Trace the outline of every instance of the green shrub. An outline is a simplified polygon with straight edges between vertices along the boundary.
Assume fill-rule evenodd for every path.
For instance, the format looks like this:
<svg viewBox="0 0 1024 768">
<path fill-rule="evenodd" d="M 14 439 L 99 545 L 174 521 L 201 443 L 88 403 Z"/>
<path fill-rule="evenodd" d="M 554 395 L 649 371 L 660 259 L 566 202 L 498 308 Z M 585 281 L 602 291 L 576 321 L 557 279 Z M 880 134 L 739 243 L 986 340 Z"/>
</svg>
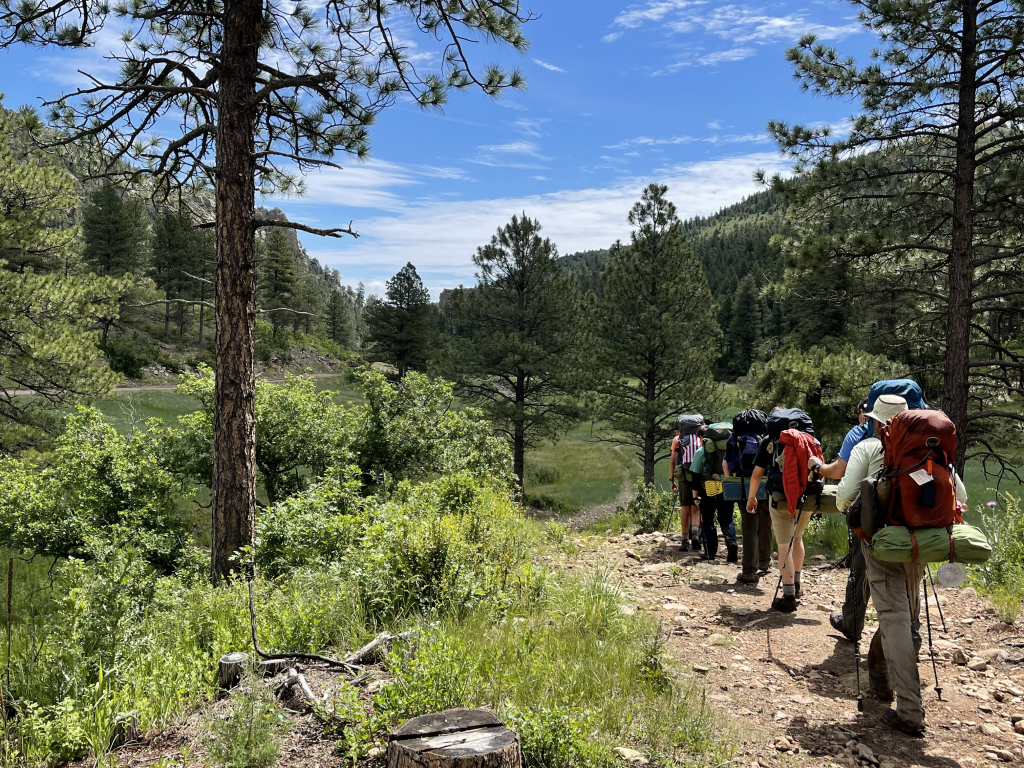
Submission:
<svg viewBox="0 0 1024 768">
<path fill-rule="evenodd" d="M 156 347 L 147 339 L 142 338 L 137 332 L 130 336 L 113 336 L 109 337 L 103 351 L 112 370 L 131 378 L 141 378 L 143 368 L 157 361 L 158 353 Z"/>
<path fill-rule="evenodd" d="M 1008 623 L 1014 623 L 1020 612 L 1021 601 L 1024 596 L 1024 507 L 1017 498 L 1008 494 L 1002 494 L 996 507 L 982 507 L 983 525 L 993 549 L 990 559 L 981 565 L 970 566 L 971 581 L 981 591 L 991 595 L 1001 618 Z"/>
<path fill-rule="evenodd" d="M 673 512 L 673 495 L 668 493 L 660 493 L 656 490 L 654 485 L 645 483 L 642 478 L 637 478 L 634 487 L 634 498 L 626 505 L 626 513 L 637 524 L 639 533 L 650 533 L 656 531 L 665 531 L 672 520 Z"/>
<path fill-rule="evenodd" d="M 1021 613 L 1022 601 L 1020 587 L 1015 585 L 1009 588 L 999 587 L 992 592 L 992 600 L 1001 621 L 1010 626 L 1014 626 Z"/>
<path fill-rule="evenodd" d="M 565 515 L 572 515 L 579 511 L 579 507 L 569 502 L 554 497 L 547 494 L 530 494 L 528 493 L 525 498 L 526 504 L 537 509 L 545 510 Z"/>
<path fill-rule="evenodd" d="M 80 407 L 69 416 L 65 433 L 59 438 L 46 466 L 8 460 L 0 462 L 0 547 L 44 556 L 91 558 L 110 543 L 133 546 L 155 566 L 168 572 L 193 556 L 187 523 L 177 507 L 182 488 L 172 475 L 160 465 L 163 433 L 155 423 L 122 436 L 97 410 Z"/>
<path fill-rule="evenodd" d="M 289 726 L 289 721 L 275 705 L 266 688 L 250 673 L 243 681 L 243 685 L 232 694 L 231 711 L 226 719 L 211 714 L 207 722 L 207 732 L 204 739 L 207 752 L 214 763 L 229 768 L 271 768 L 276 764 L 282 736 Z"/>
<path fill-rule="evenodd" d="M 805 545 L 809 545 L 813 549 L 820 549 L 823 553 L 833 558 L 843 556 L 849 550 L 849 528 L 846 522 L 845 516 L 836 514 L 824 514 L 819 517 L 812 519 L 804 536 Z"/>
<path fill-rule="evenodd" d="M 558 482 L 561 478 L 561 472 L 558 467 L 544 466 L 528 465 L 525 473 L 525 477 L 527 485 L 552 485 Z"/>
</svg>

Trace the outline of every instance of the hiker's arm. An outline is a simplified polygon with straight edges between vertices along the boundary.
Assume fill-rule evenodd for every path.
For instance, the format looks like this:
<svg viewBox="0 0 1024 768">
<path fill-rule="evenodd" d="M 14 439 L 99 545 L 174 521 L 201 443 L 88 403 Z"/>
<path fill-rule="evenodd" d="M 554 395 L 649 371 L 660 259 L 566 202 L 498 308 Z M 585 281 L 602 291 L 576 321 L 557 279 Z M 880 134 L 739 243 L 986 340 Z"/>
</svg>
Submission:
<svg viewBox="0 0 1024 768">
<path fill-rule="evenodd" d="M 756 494 L 765 473 L 764 467 L 755 466 L 751 475 L 746 510 L 749 513 L 755 513 L 757 509 L 757 503 Z"/>
<path fill-rule="evenodd" d="M 722 467 L 723 473 L 725 477 L 732 477 L 731 473 L 728 466 L 728 462 L 724 459 L 722 462 Z"/>
<path fill-rule="evenodd" d="M 828 464 L 818 464 L 820 460 L 815 457 L 811 457 L 808 461 L 808 469 L 812 470 L 818 465 L 818 473 L 823 477 L 829 479 L 842 479 L 847 470 L 848 462 L 840 457 Z"/>
<path fill-rule="evenodd" d="M 954 472 L 953 474 L 954 478 L 955 494 L 956 500 L 962 503 L 966 504 L 968 500 L 967 490 L 958 473 Z"/>
</svg>

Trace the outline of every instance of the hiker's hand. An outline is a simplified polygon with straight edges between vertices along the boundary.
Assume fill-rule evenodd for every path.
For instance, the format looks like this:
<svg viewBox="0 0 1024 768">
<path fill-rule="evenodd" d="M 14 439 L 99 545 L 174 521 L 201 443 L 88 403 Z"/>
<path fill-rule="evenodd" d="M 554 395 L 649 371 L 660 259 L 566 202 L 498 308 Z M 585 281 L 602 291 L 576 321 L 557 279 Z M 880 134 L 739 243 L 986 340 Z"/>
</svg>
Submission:
<svg viewBox="0 0 1024 768">
<path fill-rule="evenodd" d="M 746 512 L 751 514 L 755 514 L 757 510 L 757 502 L 756 498 L 748 498 L 746 506 Z"/>
<path fill-rule="evenodd" d="M 671 490 L 673 494 L 677 493 L 677 489 L 676 485 L 674 481 L 670 481 L 670 484 Z"/>
<path fill-rule="evenodd" d="M 808 470 L 814 471 L 818 469 L 822 466 L 822 461 L 814 456 L 810 456 L 807 463 Z"/>
</svg>

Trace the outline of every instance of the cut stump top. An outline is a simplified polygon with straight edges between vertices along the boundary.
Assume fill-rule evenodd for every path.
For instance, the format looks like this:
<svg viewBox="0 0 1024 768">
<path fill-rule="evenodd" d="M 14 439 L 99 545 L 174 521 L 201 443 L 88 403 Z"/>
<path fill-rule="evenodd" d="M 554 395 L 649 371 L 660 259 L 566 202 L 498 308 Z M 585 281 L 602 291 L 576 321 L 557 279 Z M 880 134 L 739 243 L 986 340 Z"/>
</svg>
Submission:
<svg viewBox="0 0 1024 768">
<path fill-rule="evenodd" d="M 417 717 L 398 726 L 391 734 L 388 753 L 389 768 L 504 768 L 520 768 L 522 764 L 518 734 L 509 730 L 491 711 L 459 708 Z"/>
<path fill-rule="evenodd" d="M 399 725 L 392 732 L 389 740 L 392 741 L 435 736 L 484 727 L 504 727 L 502 721 L 493 713 L 486 710 L 462 708 L 455 708 L 414 718 Z"/>
</svg>

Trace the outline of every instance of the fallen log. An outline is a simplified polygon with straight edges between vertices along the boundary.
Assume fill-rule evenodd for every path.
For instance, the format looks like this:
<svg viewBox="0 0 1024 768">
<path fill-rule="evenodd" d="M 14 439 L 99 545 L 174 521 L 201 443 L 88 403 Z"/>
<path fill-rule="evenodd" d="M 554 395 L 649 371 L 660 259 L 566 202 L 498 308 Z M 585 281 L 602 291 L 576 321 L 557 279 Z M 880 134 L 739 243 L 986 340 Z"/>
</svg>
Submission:
<svg viewBox="0 0 1024 768">
<path fill-rule="evenodd" d="M 388 645 L 395 637 L 390 632 L 384 631 L 379 634 L 371 641 L 361 648 L 347 655 L 344 659 L 345 664 L 356 666 L 361 665 L 368 661 L 375 661 L 382 660 L 383 654 L 386 650 Z"/>
<path fill-rule="evenodd" d="M 310 707 L 316 707 L 321 703 L 312 691 L 304 675 L 300 673 L 294 668 L 289 668 L 287 674 L 279 689 L 280 692 L 297 687 L 305 700 Z"/>
<path fill-rule="evenodd" d="M 510 730 L 492 713 L 484 710 L 459 708 L 417 717 L 398 726 L 391 734 L 387 752 L 387 768 L 523 768 L 523 758 L 518 734 Z"/>
</svg>

